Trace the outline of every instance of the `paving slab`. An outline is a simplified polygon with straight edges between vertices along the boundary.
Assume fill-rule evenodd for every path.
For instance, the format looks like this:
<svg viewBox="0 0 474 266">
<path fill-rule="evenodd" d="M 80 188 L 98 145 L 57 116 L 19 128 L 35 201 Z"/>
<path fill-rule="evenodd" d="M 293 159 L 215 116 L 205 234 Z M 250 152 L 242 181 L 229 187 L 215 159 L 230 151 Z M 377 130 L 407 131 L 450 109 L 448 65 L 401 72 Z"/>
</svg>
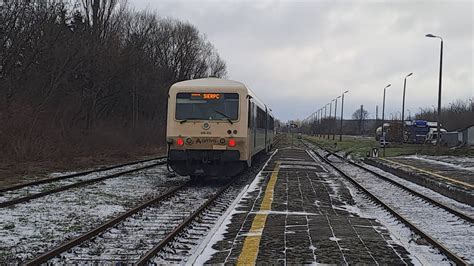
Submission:
<svg viewBox="0 0 474 266">
<path fill-rule="evenodd" d="M 394 244 L 385 228 L 374 219 L 362 218 L 348 211 L 347 207 L 354 204 L 352 196 L 340 177 L 328 170 L 322 162 L 314 158 L 304 149 L 295 147 L 280 149 L 261 172 L 262 177 L 254 190 L 239 203 L 221 240 L 217 242 L 211 247 L 216 251 L 206 263 L 253 264 L 307 264 L 316 263 L 339 264 L 354 264 L 358 263 L 369 264 L 412 264 L 407 251 L 401 246 Z"/>
</svg>

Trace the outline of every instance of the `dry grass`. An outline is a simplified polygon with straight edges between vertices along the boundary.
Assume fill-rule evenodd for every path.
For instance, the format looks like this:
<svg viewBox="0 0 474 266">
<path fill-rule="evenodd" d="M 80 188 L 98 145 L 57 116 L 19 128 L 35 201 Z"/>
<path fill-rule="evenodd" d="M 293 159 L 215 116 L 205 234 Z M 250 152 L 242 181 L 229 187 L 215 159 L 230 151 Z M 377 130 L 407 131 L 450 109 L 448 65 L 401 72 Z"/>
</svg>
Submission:
<svg viewBox="0 0 474 266">
<path fill-rule="evenodd" d="M 163 129 L 155 129 L 145 124 L 137 126 L 134 130 L 104 125 L 98 126 L 93 130 L 86 131 L 70 129 L 66 131 L 43 124 L 37 127 L 35 131 L 29 131 L 28 121 L 17 121 L 13 123 L 2 123 L 6 125 L 0 133 L 0 146 L 1 150 L 0 157 L 0 187 L 10 186 L 17 183 L 44 177 L 49 173 L 54 172 L 75 171 L 99 167 L 100 166 L 117 164 L 125 162 L 164 155 L 166 151 Z"/>
</svg>

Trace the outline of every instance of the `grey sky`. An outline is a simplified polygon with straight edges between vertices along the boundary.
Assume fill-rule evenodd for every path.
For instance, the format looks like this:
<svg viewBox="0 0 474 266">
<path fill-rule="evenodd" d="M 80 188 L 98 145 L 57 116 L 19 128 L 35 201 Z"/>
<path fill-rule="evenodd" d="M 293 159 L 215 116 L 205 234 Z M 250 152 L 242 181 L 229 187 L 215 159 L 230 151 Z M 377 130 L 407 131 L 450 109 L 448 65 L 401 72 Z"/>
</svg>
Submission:
<svg viewBox="0 0 474 266">
<path fill-rule="evenodd" d="M 442 36 L 444 40 L 443 87 L 443 105 L 456 99 L 466 100 L 474 96 L 473 71 L 473 26 L 474 1 L 206 1 L 202 0 L 196 1 L 129 0 L 129 4 L 134 8 L 155 10 L 161 17 L 171 17 L 192 23 L 213 43 L 228 66 L 228 77 L 245 83 L 266 103 L 272 108 L 276 116 L 282 120 L 304 118 L 339 95 L 346 89 L 351 90 L 346 96 L 345 117 L 349 117 L 362 103 L 373 117 L 375 113 L 375 105 L 379 105 L 379 116 L 381 116 L 383 89 L 388 83 L 393 84 L 387 91 L 386 116 L 401 110 L 403 80 L 406 74 L 413 72 L 413 76 L 408 78 L 406 108 L 413 114 L 421 107 L 437 106 L 437 99 L 440 43 L 438 39 L 423 37 L 428 33 Z"/>
</svg>

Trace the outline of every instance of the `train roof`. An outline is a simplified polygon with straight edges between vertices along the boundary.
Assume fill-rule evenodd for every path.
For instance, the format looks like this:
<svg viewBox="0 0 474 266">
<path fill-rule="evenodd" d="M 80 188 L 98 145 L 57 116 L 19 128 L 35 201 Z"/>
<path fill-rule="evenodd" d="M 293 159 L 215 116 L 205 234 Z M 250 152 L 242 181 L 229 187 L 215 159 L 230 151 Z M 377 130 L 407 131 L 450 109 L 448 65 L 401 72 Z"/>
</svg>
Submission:
<svg viewBox="0 0 474 266">
<path fill-rule="evenodd" d="M 236 81 L 210 77 L 212 78 L 205 78 L 188 80 L 175 83 L 172 87 L 178 88 L 189 87 L 216 87 L 233 88 L 237 88 L 239 87 L 247 89 L 245 85 L 243 83 Z"/>
<path fill-rule="evenodd" d="M 240 82 L 236 81 L 218 78 L 212 77 L 208 78 L 195 79 L 178 82 L 172 85 L 169 92 L 175 92 L 173 91 L 182 89 L 203 88 L 216 88 L 216 87 L 224 89 L 230 89 L 244 93 L 249 95 L 261 105 L 264 106 L 266 106 L 256 95 L 253 91 L 249 89 L 246 85 Z M 267 106 L 269 110 L 270 108 Z"/>
</svg>

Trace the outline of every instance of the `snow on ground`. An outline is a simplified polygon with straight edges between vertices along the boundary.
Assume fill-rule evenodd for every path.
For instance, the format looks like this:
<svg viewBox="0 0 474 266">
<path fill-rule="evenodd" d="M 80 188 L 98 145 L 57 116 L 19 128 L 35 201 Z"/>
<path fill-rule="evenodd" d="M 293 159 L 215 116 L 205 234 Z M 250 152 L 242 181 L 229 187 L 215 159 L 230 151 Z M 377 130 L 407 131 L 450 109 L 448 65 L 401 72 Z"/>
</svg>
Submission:
<svg viewBox="0 0 474 266">
<path fill-rule="evenodd" d="M 444 204 L 456 210 L 464 213 L 474 218 L 474 207 L 454 200 L 439 193 L 428 188 L 409 181 L 405 179 L 396 176 L 390 173 L 386 172 L 379 168 L 366 164 L 361 164 L 371 170 L 395 181 L 403 185 L 424 195 Z"/>
<path fill-rule="evenodd" d="M 393 208 L 407 219 L 432 237 L 436 239 L 452 251 L 468 261 L 474 261 L 474 258 L 471 252 L 474 250 L 474 232 L 470 223 L 414 195 L 373 175 L 368 173 L 364 170 L 348 164 L 340 165 L 341 170 L 353 177 L 364 187 L 384 202 Z"/>
<path fill-rule="evenodd" d="M 416 241 L 415 236 L 412 231 L 389 213 L 380 207 L 376 205 L 364 194 L 357 189 L 348 181 L 344 179 L 344 182 L 349 190 L 356 204 L 347 206 L 346 210 L 350 211 L 360 217 L 372 219 L 375 219 L 387 229 L 394 244 L 397 244 L 404 247 L 409 253 L 413 263 L 416 265 L 451 265 L 447 258 L 437 250 L 428 245 L 420 244 Z"/>
<path fill-rule="evenodd" d="M 171 178 L 166 177 L 166 166 L 159 166 L 153 168 L 106 180 L 87 186 L 72 189 L 33 200 L 29 202 L 18 204 L 12 207 L 0 209 L 0 261 L 17 262 L 32 258 L 33 255 L 51 248 L 88 230 L 147 199 L 162 193 L 176 184 L 183 182 L 186 178 L 181 177 Z"/>
<path fill-rule="evenodd" d="M 202 265 L 212 257 L 217 251 L 211 247 L 218 242 L 224 239 L 224 235 L 228 232 L 228 227 L 231 223 L 231 220 L 234 215 L 238 213 L 242 213 L 242 211 L 238 211 L 240 203 L 235 204 L 242 201 L 242 199 L 251 197 L 250 194 L 258 189 L 260 189 L 259 195 L 264 192 L 260 185 L 265 177 L 265 174 L 262 173 L 278 150 L 276 150 L 270 157 L 250 185 L 246 187 L 245 192 L 235 199 L 235 201 L 232 205 L 233 207 L 231 211 L 227 213 L 222 222 L 220 226 L 213 228 L 209 235 L 212 235 L 205 248 L 200 249 L 201 254 L 192 259 L 195 259 L 194 264 L 198 265 Z"/>
<path fill-rule="evenodd" d="M 47 191 L 56 188 L 64 186 L 69 185 L 82 181 L 94 179 L 105 176 L 135 169 L 143 167 L 154 164 L 161 160 L 154 160 L 141 163 L 125 166 L 104 171 L 96 172 L 85 175 L 54 181 L 50 183 L 41 184 L 33 186 L 30 186 L 19 189 L 4 192 L 0 194 L 0 202 L 3 202 L 22 197 Z M 73 174 L 76 172 L 69 172 L 65 173 L 54 173 L 49 176 L 53 177 Z"/>
<path fill-rule="evenodd" d="M 217 251 L 211 247 L 216 243 L 224 239 L 223 237 L 226 232 L 226 229 L 231 222 L 232 215 L 240 212 L 235 210 L 238 204 L 247 190 L 249 186 L 245 186 L 237 197 L 236 197 L 227 210 L 219 219 L 211 229 L 207 235 L 200 244 L 194 247 L 190 253 L 193 254 L 186 263 L 186 265 L 202 265 Z"/>
<path fill-rule="evenodd" d="M 429 163 L 441 165 L 447 167 L 454 168 L 459 170 L 474 171 L 474 157 L 470 157 L 448 156 L 438 156 L 418 155 L 412 155 L 408 156 L 402 156 L 398 158 L 412 159 L 417 160 L 424 161 Z"/>
<path fill-rule="evenodd" d="M 136 262 L 144 254 L 151 249 L 169 233 L 187 218 L 190 214 L 196 210 L 220 188 L 218 186 L 208 185 L 206 186 L 200 186 L 186 187 L 175 194 L 171 197 L 166 199 L 155 205 L 145 208 L 136 214 L 129 217 L 117 225 L 100 234 L 101 235 L 72 248 L 69 252 L 63 252 L 61 261 L 49 261 L 54 264 L 66 263 L 64 264 L 91 262 L 89 263 L 112 262 L 121 262 L 129 263 Z"/>
<path fill-rule="evenodd" d="M 355 205 L 346 203 L 345 205 L 337 207 L 335 208 L 341 208 L 363 218 L 375 219 L 387 229 L 394 244 L 402 245 L 410 254 L 413 263 L 417 265 L 449 265 L 451 264 L 448 258 L 430 245 L 420 244 L 415 237 L 416 237 L 410 229 L 404 225 L 396 218 L 379 206 L 375 205 L 366 195 L 357 189 L 347 180 L 343 179 L 343 181 L 349 190 L 355 202 Z M 328 170 L 334 174 L 339 175 L 331 166 Z M 344 172 L 352 174 L 358 169 L 357 168 Z M 320 160 L 311 150 L 310 152 L 316 160 Z M 326 152 L 315 148 L 319 153 L 326 154 Z"/>
</svg>

